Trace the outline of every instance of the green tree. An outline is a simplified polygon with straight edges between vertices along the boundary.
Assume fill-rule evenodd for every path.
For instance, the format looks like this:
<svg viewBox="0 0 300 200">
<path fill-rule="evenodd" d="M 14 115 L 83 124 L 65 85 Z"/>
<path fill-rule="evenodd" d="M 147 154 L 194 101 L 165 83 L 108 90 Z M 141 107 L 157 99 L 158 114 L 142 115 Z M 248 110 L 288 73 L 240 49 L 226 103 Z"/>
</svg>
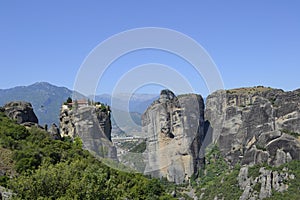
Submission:
<svg viewBox="0 0 300 200">
<path fill-rule="evenodd" d="M 73 102 L 71 97 L 68 97 L 67 101 L 65 101 L 69 104 Z"/>
</svg>

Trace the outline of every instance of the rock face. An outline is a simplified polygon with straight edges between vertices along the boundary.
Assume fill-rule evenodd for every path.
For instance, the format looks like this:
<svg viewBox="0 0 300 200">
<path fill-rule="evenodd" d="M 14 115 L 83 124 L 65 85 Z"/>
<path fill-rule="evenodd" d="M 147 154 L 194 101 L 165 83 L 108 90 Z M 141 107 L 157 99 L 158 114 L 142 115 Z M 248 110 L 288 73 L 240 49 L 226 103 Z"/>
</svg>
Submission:
<svg viewBox="0 0 300 200">
<path fill-rule="evenodd" d="M 250 167 L 246 166 L 240 169 L 240 172 L 238 176 L 238 180 L 240 189 L 244 191 L 240 198 L 240 200 L 256 199 L 263 199 L 271 196 L 273 191 L 279 192 L 283 192 L 287 190 L 288 186 L 287 181 L 290 179 L 294 179 L 295 177 L 294 175 L 289 173 L 287 168 L 283 168 L 283 170 L 281 171 L 275 171 L 266 169 L 262 166 L 259 170 L 259 173 L 257 177 L 253 177 L 248 174 L 249 168 Z"/>
<path fill-rule="evenodd" d="M 60 131 L 56 124 L 54 123 L 53 123 L 48 131 L 48 132 L 53 139 L 56 140 L 60 140 L 61 138 Z"/>
<path fill-rule="evenodd" d="M 60 131 L 61 137 L 69 136 L 72 138 L 79 136 L 82 140 L 84 148 L 85 148 L 99 156 L 105 158 L 109 158 L 117 160 L 117 152 L 111 141 L 111 129 L 110 110 L 104 110 L 99 106 L 82 106 L 78 108 L 70 108 L 64 104 L 61 109 L 60 118 Z"/>
<path fill-rule="evenodd" d="M 19 101 L 15 101 L 13 102 L 7 103 L 3 108 L 6 115 L 10 118 L 14 120 L 19 124 L 31 123 L 38 124 L 38 119 L 35 114 L 34 112 L 31 104 L 27 102 Z"/>
<path fill-rule="evenodd" d="M 12 199 L 13 194 L 12 191 L 5 188 L 1 186 L 0 187 L 0 199 L 3 200 L 8 200 Z"/>
<path fill-rule="evenodd" d="M 166 90 L 162 90 L 159 99 L 153 102 L 151 106 L 146 110 L 142 117 L 142 123 L 143 131 L 147 136 L 147 147 L 146 151 L 147 155 L 145 174 L 149 174 L 155 177 L 165 177 L 170 181 L 178 183 L 181 183 L 188 180 L 198 170 L 201 163 L 199 155 L 199 151 L 201 144 L 201 139 L 204 135 L 204 105 L 202 97 L 194 94 L 184 95 L 176 97 L 173 92 Z"/>
<path fill-rule="evenodd" d="M 244 88 L 225 91 L 218 91 L 208 96 L 206 102 L 205 118 L 209 126 L 208 130 L 212 137 L 212 141 L 218 144 L 221 151 L 229 163 L 233 165 L 238 162 L 253 165 L 253 164 L 266 163 L 277 166 L 294 159 L 300 160 L 300 143 L 298 138 L 300 131 L 300 90 L 289 92 L 285 92 L 281 90 L 262 87 Z"/>
</svg>

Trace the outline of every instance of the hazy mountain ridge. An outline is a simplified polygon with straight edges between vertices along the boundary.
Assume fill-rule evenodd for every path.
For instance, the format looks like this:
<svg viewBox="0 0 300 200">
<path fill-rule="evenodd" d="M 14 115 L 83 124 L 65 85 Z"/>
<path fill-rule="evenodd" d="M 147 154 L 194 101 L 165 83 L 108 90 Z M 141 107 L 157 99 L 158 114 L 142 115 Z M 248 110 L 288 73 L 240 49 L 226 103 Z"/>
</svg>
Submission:
<svg viewBox="0 0 300 200">
<path fill-rule="evenodd" d="M 65 87 L 59 87 L 46 82 L 38 82 L 28 86 L 18 86 L 13 88 L 0 90 L 0 104 L 2 106 L 8 102 L 13 101 L 26 101 L 31 102 L 34 109 L 40 121 L 41 125 L 45 124 L 58 123 L 58 115 L 61 104 L 70 96 L 72 96 L 72 91 Z M 78 96 L 84 96 L 79 94 L 78 94 Z"/>
<path fill-rule="evenodd" d="M 73 97 L 73 91 L 65 87 L 56 86 L 46 82 L 38 82 L 28 86 L 18 86 L 13 88 L 7 89 L 0 89 L 0 106 L 3 106 L 7 103 L 11 101 L 24 101 L 31 102 L 37 116 L 41 125 L 47 124 L 49 125 L 53 123 L 59 124 L 59 118 L 58 118 L 62 103 L 69 97 Z M 128 110 L 131 112 L 131 116 L 134 122 L 138 125 L 140 125 L 140 116 L 144 111 L 157 97 L 157 95 L 151 94 L 123 94 L 119 94 L 114 96 L 114 107 L 117 114 L 122 116 L 126 116 L 125 114 Z M 111 105 L 111 95 L 107 94 L 103 94 L 95 96 L 95 101 L 99 101 L 106 104 Z M 122 123 L 120 128 L 126 132 L 130 132 L 132 128 L 127 126 L 126 127 L 122 127 L 129 119 L 124 119 L 124 123 Z M 88 98 L 81 94 L 76 93 L 77 98 Z M 127 106 L 127 101 L 128 97 L 130 99 L 129 106 Z M 114 123 L 112 127 L 115 127 Z"/>
<path fill-rule="evenodd" d="M 108 94 L 95 95 L 95 101 L 99 101 L 107 104 L 115 108 L 116 109 L 124 111 L 136 112 L 142 114 L 147 108 L 151 103 L 159 97 L 157 94 L 138 94 L 120 93 L 122 94 L 117 94 L 112 97 L 112 95 Z M 113 104 L 113 105 L 110 104 L 114 103 Z"/>
</svg>

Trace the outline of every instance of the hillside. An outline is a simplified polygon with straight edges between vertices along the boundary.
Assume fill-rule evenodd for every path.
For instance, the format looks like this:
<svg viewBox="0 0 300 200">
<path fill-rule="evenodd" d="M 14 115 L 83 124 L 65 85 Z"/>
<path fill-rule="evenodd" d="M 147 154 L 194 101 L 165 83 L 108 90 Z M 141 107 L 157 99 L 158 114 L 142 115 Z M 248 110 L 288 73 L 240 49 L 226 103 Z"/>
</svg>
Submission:
<svg viewBox="0 0 300 200">
<path fill-rule="evenodd" d="M 166 194 L 164 186 L 156 179 L 149 179 L 139 174 L 131 174 L 115 170 L 106 166 L 100 161 L 93 157 L 88 151 L 82 150 L 82 145 L 81 140 L 77 137 L 73 143 L 67 137 L 63 140 L 55 140 L 51 139 L 49 134 L 43 130 L 34 126 L 28 129 L 7 118 L 2 111 L 0 114 L 0 186 L 0 196 L 11 196 L 14 192 L 16 199 L 172 199 Z M 1 191 L 6 190 L 6 193 Z"/>
</svg>

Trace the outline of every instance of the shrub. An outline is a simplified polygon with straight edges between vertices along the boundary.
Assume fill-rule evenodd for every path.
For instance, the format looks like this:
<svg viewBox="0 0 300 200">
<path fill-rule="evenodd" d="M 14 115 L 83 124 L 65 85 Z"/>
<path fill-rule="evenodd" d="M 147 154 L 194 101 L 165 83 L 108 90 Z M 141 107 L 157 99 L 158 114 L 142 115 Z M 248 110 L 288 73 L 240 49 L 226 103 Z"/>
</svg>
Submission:
<svg viewBox="0 0 300 200">
<path fill-rule="evenodd" d="M 281 132 L 284 133 L 285 133 L 297 138 L 298 137 L 300 137 L 300 134 L 296 132 L 291 131 L 286 129 L 282 129 Z"/>
</svg>

